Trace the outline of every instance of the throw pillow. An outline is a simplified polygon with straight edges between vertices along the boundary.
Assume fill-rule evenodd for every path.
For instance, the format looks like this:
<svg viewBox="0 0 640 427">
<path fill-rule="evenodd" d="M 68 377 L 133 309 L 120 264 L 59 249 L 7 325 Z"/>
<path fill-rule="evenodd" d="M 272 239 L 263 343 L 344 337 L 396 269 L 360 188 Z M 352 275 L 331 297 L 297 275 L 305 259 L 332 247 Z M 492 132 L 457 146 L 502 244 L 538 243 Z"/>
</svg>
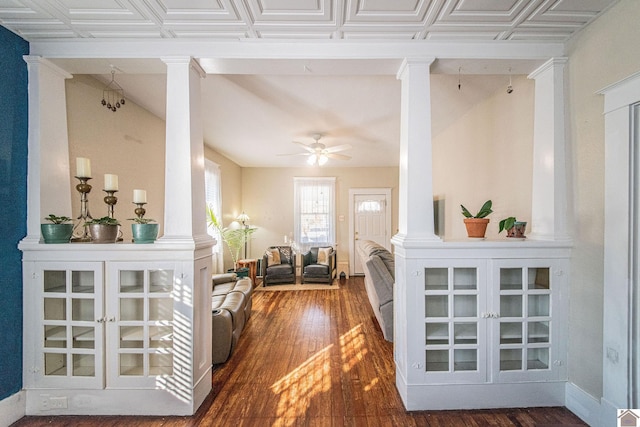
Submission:
<svg viewBox="0 0 640 427">
<path fill-rule="evenodd" d="M 318 264 L 329 265 L 329 259 L 332 249 L 333 248 L 319 248 L 318 251 Z"/>
<path fill-rule="evenodd" d="M 280 254 L 278 249 L 269 249 L 266 251 L 267 257 L 267 266 L 277 265 L 281 264 Z"/>
</svg>

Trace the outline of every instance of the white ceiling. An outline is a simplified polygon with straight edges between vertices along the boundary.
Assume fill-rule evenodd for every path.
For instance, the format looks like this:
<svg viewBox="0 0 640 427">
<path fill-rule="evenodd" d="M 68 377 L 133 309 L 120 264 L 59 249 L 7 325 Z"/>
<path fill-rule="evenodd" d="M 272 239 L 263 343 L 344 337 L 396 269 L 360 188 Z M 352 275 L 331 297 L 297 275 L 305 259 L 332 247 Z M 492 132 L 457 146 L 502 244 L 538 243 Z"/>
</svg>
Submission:
<svg viewBox="0 0 640 427">
<path fill-rule="evenodd" d="M 135 47 L 177 41 L 188 43 L 238 42 L 257 43 L 256 52 L 267 43 L 286 41 L 288 47 L 305 42 L 318 42 L 341 46 L 347 43 L 366 43 L 368 49 L 387 43 L 401 43 L 411 47 L 437 44 L 444 53 L 460 43 L 472 43 L 465 55 L 441 55 L 431 68 L 434 73 L 500 75 L 504 76 L 467 77 L 475 96 L 502 86 L 506 74 L 527 74 L 546 60 L 534 54 L 537 44 L 563 43 L 618 0 L 141 0 L 0 0 L 0 24 L 29 41 L 36 54 L 80 40 L 90 52 L 96 41 L 120 42 L 122 46 L 129 44 L 134 53 L 102 57 L 94 52 L 85 56 L 56 54 L 49 58 L 70 73 L 92 74 L 107 82 L 112 65 L 116 71 L 116 81 L 124 87 L 127 97 L 160 117 L 165 115 L 165 66 L 158 56 L 135 58 Z M 192 54 L 209 74 L 202 82 L 205 142 L 242 166 L 301 166 L 305 165 L 303 156 L 280 156 L 301 151 L 291 140 L 310 143 L 313 132 L 325 135 L 322 141 L 328 145 L 352 144 L 350 161 L 331 161 L 327 166 L 385 166 L 398 164 L 400 84 L 395 77 L 403 55 L 392 55 L 374 60 L 356 58 L 335 60 L 329 55 L 309 55 L 304 59 L 278 59 L 272 54 L 252 59 Z M 518 46 L 518 54 L 489 59 L 475 51 L 473 43 L 500 47 Z M 435 133 L 456 110 L 440 115 L 434 110 L 433 125 Z M 440 95 L 434 83 L 433 102 Z M 126 114 L 126 109 L 111 114 Z"/>
</svg>

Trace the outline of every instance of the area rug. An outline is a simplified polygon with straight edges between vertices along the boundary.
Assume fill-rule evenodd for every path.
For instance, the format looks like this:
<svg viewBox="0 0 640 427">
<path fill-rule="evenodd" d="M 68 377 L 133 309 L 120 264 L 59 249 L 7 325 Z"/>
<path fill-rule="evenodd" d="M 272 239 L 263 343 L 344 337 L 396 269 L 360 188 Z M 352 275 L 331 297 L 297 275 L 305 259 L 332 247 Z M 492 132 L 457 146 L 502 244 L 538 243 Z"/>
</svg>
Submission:
<svg viewBox="0 0 640 427">
<path fill-rule="evenodd" d="M 253 291 L 293 291 L 316 290 L 335 290 L 339 289 L 339 280 L 334 280 L 332 285 L 325 284 L 319 283 L 313 283 L 303 284 L 299 283 L 293 284 L 280 284 L 274 285 L 262 286 L 262 281 L 258 280 L 258 286 Z"/>
</svg>

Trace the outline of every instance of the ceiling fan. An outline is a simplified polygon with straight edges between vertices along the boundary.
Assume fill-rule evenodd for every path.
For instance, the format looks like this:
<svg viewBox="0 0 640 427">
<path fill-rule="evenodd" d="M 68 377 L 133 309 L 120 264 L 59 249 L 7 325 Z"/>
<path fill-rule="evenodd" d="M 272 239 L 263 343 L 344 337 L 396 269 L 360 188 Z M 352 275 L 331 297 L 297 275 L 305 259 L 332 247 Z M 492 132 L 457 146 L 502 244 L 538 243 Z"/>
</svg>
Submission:
<svg viewBox="0 0 640 427">
<path fill-rule="evenodd" d="M 319 142 L 322 137 L 322 134 L 313 134 L 312 137 L 315 142 L 310 144 L 306 144 L 296 141 L 292 142 L 304 148 L 307 152 L 295 154 L 293 155 L 308 155 L 307 164 L 312 165 L 316 164 L 322 166 L 330 159 L 347 160 L 351 159 L 351 157 L 343 154 L 338 154 L 338 152 L 348 150 L 352 148 L 350 144 L 344 144 L 331 147 L 327 147 L 324 143 Z"/>
</svg>

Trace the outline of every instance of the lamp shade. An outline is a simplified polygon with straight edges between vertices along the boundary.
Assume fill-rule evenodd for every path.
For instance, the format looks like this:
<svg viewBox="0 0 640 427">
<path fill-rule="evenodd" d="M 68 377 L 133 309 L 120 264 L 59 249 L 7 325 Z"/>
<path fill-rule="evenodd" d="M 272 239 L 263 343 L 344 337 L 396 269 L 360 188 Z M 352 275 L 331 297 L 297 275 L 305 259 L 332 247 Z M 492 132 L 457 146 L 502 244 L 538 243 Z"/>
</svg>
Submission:
<svg viewBox="0 0 640 427">
<path fill-rule="evenodd" d="M 247 214 L 244 213 L 244 211 L 235 219 L 243 224 L 249 222 L 250 218 Z"/>
</svg>

